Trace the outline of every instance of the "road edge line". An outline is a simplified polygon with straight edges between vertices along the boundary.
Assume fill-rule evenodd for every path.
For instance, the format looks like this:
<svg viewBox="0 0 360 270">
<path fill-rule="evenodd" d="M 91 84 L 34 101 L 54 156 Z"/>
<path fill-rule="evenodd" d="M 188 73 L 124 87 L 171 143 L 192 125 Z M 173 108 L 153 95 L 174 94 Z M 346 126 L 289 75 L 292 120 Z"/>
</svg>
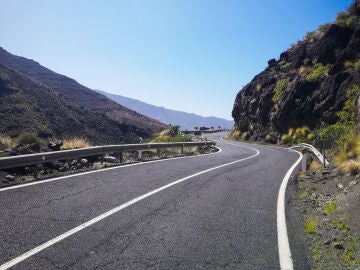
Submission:
<svg viewBox="0 0 360 270">
<path fill-rule="evenodd" d="M 278 247 L 279 259 L 280 265 L 280 269 L 285 270 L 293 270 L 293 264 L 287 230 L 286 220 L 285 203 L 285 197 L 287 185 L 291 175 L 302 159 L 302 154 L 298 152 L 293 150 L 293 151 L 300 155 L 297 160 L 289 169 L 285 175 L 279 189 L 277 204 L 277 225 Z"/>
</svg>

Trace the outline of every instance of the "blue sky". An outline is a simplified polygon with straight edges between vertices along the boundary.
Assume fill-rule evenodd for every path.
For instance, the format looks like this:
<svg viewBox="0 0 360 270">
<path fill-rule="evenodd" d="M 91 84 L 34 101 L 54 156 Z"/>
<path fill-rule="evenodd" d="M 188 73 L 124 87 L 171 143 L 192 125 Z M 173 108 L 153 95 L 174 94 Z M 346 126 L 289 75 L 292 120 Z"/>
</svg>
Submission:
<svg viewBox="0 0 360 270">
<path fill-rule="evenodd" d="M 336 14 L 346 8 L 353 1 L 349 0 L 163 0 L 109 0 L 103 1 L 79 0 L 0 0 L 0 46 L 12 53 L 36 60 L 41 64 L 57 72 L 73 78 L 87 87 L 142 100 L 151 104 L 207 116 L 215 116 L 230 119 L 233 103 L 238 91 L 267 66 L 267 61 L 272 58 L 276 58 L 293 43 L 302 39 L 306 32 L 314 30 L 321 24 L 334 21 Z"/>
</svg>

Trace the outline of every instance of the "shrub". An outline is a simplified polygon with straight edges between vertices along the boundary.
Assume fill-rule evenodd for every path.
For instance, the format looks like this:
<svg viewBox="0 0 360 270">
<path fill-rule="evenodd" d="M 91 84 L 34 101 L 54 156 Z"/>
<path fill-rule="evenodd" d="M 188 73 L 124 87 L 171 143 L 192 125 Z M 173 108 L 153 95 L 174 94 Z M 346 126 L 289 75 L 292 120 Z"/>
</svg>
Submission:
<svg viewBox="0 0 360 270">
<path fill-rule="evenodd" d="M 314 66 L 314 70 L 308 75 L 306 76 L 306 80 L 309 81 L 314 81 L 322 79 L 325 79 L 328 75 L 328 73 L 330 69 L 330 65 L 327 65 L 325 66 L 320 63 L 316 63 Z"/>
<path fill-rule="evenodd" d="M 356 62 L 355 60 L 354 66 L 354 70 L 357 72 L 359 72 L 360 70 L 360 60 L 359 58 Z"/>
<path fill-rule="evenodd" d="M 354 175 L 358 174 L 360 171 L 360 161 L 354 160 L 349 160 L 344 162 L 339 165 L 339 168 L 342 173 Z"/>
<path fill-rule="evenodd" d="M 159 137 L 153 140 L 152 142 L 188 142 L 189 140 L 186 136 L 180 135 L 176 135 L 178 136 L 169 136 Z"/>
<path fill-rule="evenodd" d="M 248 140 L 249 139 L 249 135 L 248 132 L 244 132 L 241 136 L 242 139 L 244 140 Z"/>
<path fill-rule="evenodd" d="M 286 70 L 290 67 L 291 63 L 292 62 L 287 63 L 286 61 L 282 61 L 278 64 L 280 64 L 280 69 L 282 70 Z"/>
<path fill-rule="evenodd" d="M 305 226 L 305 231 L 310 234 L 314 232 L 316 228 L 318 222 L 314 219 L 312 218 L 308 218 L 305 222 L 304 228 Z"/>
<path fill-rule="evenodd" d="M 340 26 L 350 27 L 352 28 L 356 28 L 360 26 L 360 18 L 356 14 L 352 14 L 346 11 L 338 13 L 338 14 L 334 23 Z"/>
<path fill-rule="evenodd" d="M 334 141 L 337 146 L 341 146 L 347 141 L 351 141 L 353 136 L 355 124 L 354 120 L 355 114 L 355 104 L 357 96 L 360 92 L 360 88 L 358 85 L 354 85 L 345 92 L 346 99 L 342 109 L 336 113 L 339 119 L 338 122 L 333 125 L 328 126 L 321 129 L 319 133 L 321 139 L 330 140 Z"/>
<path fill-rule="evenodd" d="M 90 146 L 90 144 L 87 139 L 79 137 L 75 137 L 73 138 L 65 139 L 63 143 L 62 149 L 66 150 L 69 149 L 85 148 Z"/>
<path fill-rule="evenodd" d="M 282 79 L 277 81 L 274 90 L 274 94 L 272 100 L 275 103 L 279 102 L 283 97 L 286 89 L 288 88 L 289 84 L 289 80 L 287 79 Z"/>
<path fill-rule="evenodd" d="M 321 167 L 322 169 L 322 164 L 315 160 L 313 160 L 310 164 L 310 170 L 313 171 L 318 171 Z"/>
<path fill-rule="evenodd" d="M 316 31 L 310 31 L 309 33 L 308 31 L 304 37 L 305 42 L 306 41 L 310 41 L 311 42 L 315 40 L 319 37 L 319 33 Z"/>
<path fill-rule="evenodd" d="M 311 143 L 315 136 L 307 126 L 305 126 L 301 128 L 295 128 L 297 129 L 290 128 L 287 134 L 282 135 L 282 139 L 281 139 L 284 144 L 288 144 L 288 145 L 300 143 Z"/>
<path fill-rule="evenodd" d="M 4 148 L 12 148 L 15 144 L 15 143 L 12 138 L 6 135 L 0 135 L 0 145 L 3 145 Z"/>
<path fill-rule="evenodd" d="M 323 209 L 326 214 L 332 214 L 335 210 L 337 205 L 336 202 L 329 202 L 331 203 L 327 203 L 324 207 Z"/>
<path fill-rule="evenodd" d="M 235 130 L 234 132 L 233 130 L 232 136 L 236 139 L 238 139 L 240 137 L 241 133 L 239 130 Z"/>
<path fill-rule="evenodd" d="M 41 140 L 40 139 L 36 134 L 35 132 L 23 132 L 25 133 L 21 133 L 16 140 L 17 143 L 20 144 L 34 144 L 34 143 L 39 145 L 41 144 Z"/>
</svg>

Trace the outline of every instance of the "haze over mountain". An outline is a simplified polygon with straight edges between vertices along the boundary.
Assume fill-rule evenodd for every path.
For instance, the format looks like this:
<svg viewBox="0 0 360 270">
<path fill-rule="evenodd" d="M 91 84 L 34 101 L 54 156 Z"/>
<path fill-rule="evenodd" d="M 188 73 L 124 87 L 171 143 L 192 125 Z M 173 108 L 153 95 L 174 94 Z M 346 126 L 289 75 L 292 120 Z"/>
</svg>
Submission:
<svg viewBox="0 0 360 270">
<path fill-rule="evenodd" d="M 167 108 L 155 106 L 138 100 L 126 97 L 119 95 L 112 94 L 99 90 L 95 90 L 121 105 L 122 105 L 140 113 L 164 123 L 175 125 L 179 125 L 183 129 L 193 130 L 195 126 L 196 127 L 213 127 L 217 129 L 219 127 L 227 129 L 232 128 L 234 121 L 224 119 L 215 117 L 205 117 L 191 113 L 168 109 Z"/>
<path fill-rule="evenodd" d="M 63 75 L 54 72 L 34 61 L 23 57 L 13 55 L 0 47 L 0 63 L 20 72 L 29 77 L 45 85 L 54 90 L 76 104 L 86 109 L 102 114 L 106 115 L 120 124 L 134 125 L 142 129 L 148 129 L 149 133 L 160 131 L 167 127 L 163 123 L 140 114 L 116 103 L 102 95 L 78 83 L 74 80 Z"/>
</svg>

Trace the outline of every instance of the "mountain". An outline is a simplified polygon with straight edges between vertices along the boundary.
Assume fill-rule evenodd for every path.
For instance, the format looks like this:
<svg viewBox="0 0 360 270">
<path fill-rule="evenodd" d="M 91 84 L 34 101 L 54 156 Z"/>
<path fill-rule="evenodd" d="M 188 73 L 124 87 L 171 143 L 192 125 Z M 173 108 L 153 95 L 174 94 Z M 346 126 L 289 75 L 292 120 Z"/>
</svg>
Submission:
<svg viewBox="0 0 360 270">
<path fill-rule="evenodd" d="M 183 129 L 193 130 L 195 126 L 196 127 L 203 127 L 201 126 L 218 128 L 219 127 L 228 129 L 233 126 L 234 122 L 228 120 L 215 117 L 205 117 L 198 115 L 169 109 L 162 107 L 155 106 L 138 100 L 118 95 L 107 93 L 102 91 L 96 90 L 110 99 L 120 104 L 140 113 L 164 123 L 175 125 L 179 125 Z"/>
<path fill-rule="evenodd" d="M 235 128 L 255 140 L 261 140 L 269 136 L 275 137 L 288 132 L 289 128 L 308 126 L 312 130 L 317 132 L 323 128 L 333 125 L 342 118 L 340 111 L 344 109 L 345 101 L 349 100 L 351 95 L 359 95 L 360 75 L 360 1 L 358 0 L 349 7 L 348 11 L 340 12 L 333 24 L 326 24 L 319 27 L 317 31 L 307 33 L 303 40 L 293 44 L 291 48 L 281 54 L 278 60 L 274 59 L 268 60 L 268 67 L 258 75 L 238 93 L 234 103 L 232 114 L 235 121 Z"/>
<path fill-rule="evenodd" d="M 26 58 L 13 55 L 0 47 L 0 63 L 20 72 L 29 77 L 47 86 L 62 95 L 67 99 L 80 106 L 91 111 L 106 115 L 117 122 L 136 126 L 142 129 L 147 129 L 151 132 L 158 132 L 166 128 L 166 125 L 156 120 L 149 118 L 114 102 L 103 95 L 84 86 L 78 83 L 74 80 L 63 75 L 54 72 L 42 66 L 38 63 L 32 60 Z"/>
<path fill-rule="evenodd" d="M 32 79 L 17 71 L 1 64 L 0 65 L 0 116 L 1 122 L 0 129 L 0 133 L 4 133 L 14 137 L 25 131 L 33 131 L 43 138 L 55 137 L 59 138 L 63 138 L 67 136 L 80 136 L 88 139 L 95 144 L 123 143 L 138 142 L 139 136 L 146 137 L 151 135 L 148 129 L 142 129 L 131 125 L 121 124 L 111 119 L 104 115 L 90 111 L 70 101 L 52 89 L 41 83 Z"/>
</svg>

